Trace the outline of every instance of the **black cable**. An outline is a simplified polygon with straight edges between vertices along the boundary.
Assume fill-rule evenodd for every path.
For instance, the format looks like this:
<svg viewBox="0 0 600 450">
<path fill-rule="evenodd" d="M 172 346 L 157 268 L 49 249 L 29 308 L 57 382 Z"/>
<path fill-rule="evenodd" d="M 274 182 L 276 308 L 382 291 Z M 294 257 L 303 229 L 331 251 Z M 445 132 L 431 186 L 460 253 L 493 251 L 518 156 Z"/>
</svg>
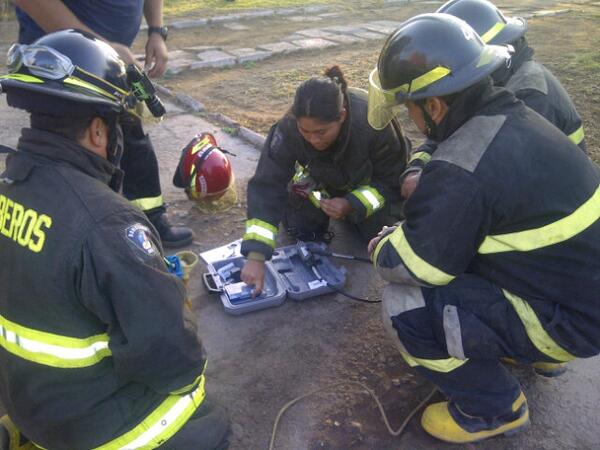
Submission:
<svg viewBox="0 0 600 450">
<path fill-rule="evenodd" d="M 312 265 L 312 269 L 315 274 L 320 281 L 324 281 L 330 289 L 344 296 L 353 300 L 358 301 L 365 303 L 381 303 L 381 300 L 370 300 L 352 295 L 335 286 L 323 277 L 320 272 L 317 268 L 316 265 L 322 261 L 315 261 Z"/>
</svg>

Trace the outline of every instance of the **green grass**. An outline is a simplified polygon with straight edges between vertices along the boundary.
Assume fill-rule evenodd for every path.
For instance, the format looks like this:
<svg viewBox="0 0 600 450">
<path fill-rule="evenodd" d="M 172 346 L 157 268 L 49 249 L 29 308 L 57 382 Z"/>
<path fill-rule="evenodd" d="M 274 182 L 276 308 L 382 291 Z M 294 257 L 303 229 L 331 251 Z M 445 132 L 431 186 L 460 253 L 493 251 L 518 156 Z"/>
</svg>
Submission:
<svg viewBox="0 0 600 450">
<path fill-rule="evenodd" d="M 220 0 L 165 0 L 163 10 L 165 15 L 179 15 L 198 10 L 217 11 L 221 12 L 230 10 L 232 11 L 237 10 L 263 8 L 272 8 L 299 7 L 311 4 L 324 3 L 328 1 L 318 0 L 236 0 L 232 1 Z"/>
</svg>

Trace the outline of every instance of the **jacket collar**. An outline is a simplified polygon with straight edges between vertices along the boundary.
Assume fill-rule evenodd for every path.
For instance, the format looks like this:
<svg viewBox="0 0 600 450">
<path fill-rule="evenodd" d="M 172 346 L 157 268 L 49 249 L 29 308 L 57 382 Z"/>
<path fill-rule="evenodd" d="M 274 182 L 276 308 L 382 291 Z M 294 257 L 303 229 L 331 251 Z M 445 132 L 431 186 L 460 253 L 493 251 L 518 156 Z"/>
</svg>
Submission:
<svg viewBox="0 0 600 450">
<path fill-rule="evenodd" d="M 502 67 L 494 72 L 492 76 L 495 86 L 505 86 L 514 73 L 518 71 L 521 66 L 526 62 L 534 59 L 534 50 L 529 46 L 525 37 L 524 37 L 514 44 L 515 51 L 510 60 L 510 66 L 506 67 Z"/>
<path fill-rule="evenodd" d="M 443 141 L 449 137 L 465 123 L 471 118 L 477 115 L 482 115 L 491 114 L 502 105 L 508 105 L 516 102 L 514 95 L 505 89 L 493 87 L 491 78 L 487 78 L 468 88 L 464 91 L 453 101 L 446 115 L 437 128 L 436 136 L 432 138 L 439 142 Z"/>
<path fill-rule="evenodd" d="M 121 170 L 103 158 L 93 153 L 75 142 L 57 134 L 42 130 L 26 128 L 22 130 L 22 134 L 17 145 L 18 152 L 10 156 L 18 158 L 20 153 L 24 156 L 31 156 L 35 161 L 34 165 L 43 165 L 47 160 L 67 164 L 113 188 L 120 184 L 123 174 Z"/>
</svg>

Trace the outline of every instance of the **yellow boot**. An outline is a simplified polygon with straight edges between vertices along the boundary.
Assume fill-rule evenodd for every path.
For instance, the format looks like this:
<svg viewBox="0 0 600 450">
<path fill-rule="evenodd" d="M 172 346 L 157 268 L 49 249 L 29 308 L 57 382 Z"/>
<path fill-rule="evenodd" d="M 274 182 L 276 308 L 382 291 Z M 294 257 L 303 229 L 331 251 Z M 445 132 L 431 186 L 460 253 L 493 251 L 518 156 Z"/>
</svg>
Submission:
<svg viewBox="0 0 600 450">
<path fill-rule="evenodd" d="M 7 414 L 0 418 L 0 450 L 41 450 L 31 442 L 21 436 L 20 432 Z"/>
<path fill-rule="evenodd" d="M 512 406 L 512 413 L 502 416 L 487 418 L 470 416 L 462 412 L 454 403 L 446 402 L 432 404 L 425 409 L 421 421 L 423 428 L 431 435 L 443 441 L 454 443 L 465 443 L 474 442 L 502 434 L 509 435 L 517 433 L 529 425 L 529 413 L 526 399 L 522 391 Z"/>
<path fill-rule="evenodd" d="M 531 364 L 536 374 L 549 378 L 557 377 L 563 374 L 567 371 L 567 363 L 536 362 Z M 504 357 L 499 359 L 504 363 L 512 365 L 520 365 L 515 359 Z"/>
</svg>

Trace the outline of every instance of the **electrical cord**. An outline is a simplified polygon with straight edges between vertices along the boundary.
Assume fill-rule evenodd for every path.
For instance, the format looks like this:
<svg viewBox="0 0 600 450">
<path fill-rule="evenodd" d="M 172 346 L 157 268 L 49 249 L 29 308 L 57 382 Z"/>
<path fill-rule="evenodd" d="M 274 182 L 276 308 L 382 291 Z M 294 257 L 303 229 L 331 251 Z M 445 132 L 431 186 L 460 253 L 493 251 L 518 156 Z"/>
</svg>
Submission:
<svg viewBox="0 0 600 450">
<path fill-rule="evenodd" d="M 396 437 L 402 434 L 407 425 L 414 416 L 433 396 L 437 392 L 437 388 L 435 388 L 410 412 L 401 425 L 398 430 L 393 430 L 381 402 L 377 396 L 369 387 L 362 383 L 357 381 L 346 381 L 332 384 L 331 384 L 297 397 L 283 406 L 276 417 L 273 427 L 269 446 L 269 450 L 273 450 L 278 426 L 281 419 L 285 412 L 293 405 L 304 399 L 324 391 L 344 385 L 348 385 L 359 386 L 371 396 L 376 403 L 380 412 L 383 421 L 390 435 Z"/>
<path fill-rule="evenodd" d="M 340 288 L 336 287 L 321 275 L 316 266 L 321 261 L 317 261 L 312 264 L 312 270 L 319 280 L 325 282 L 329 288 L 338 293 L 350 299 L 361 302 L 366 303 L 381 303 L 381 300 L 371 300 L 355 296 L 346 292 Z"/>
</svg>

